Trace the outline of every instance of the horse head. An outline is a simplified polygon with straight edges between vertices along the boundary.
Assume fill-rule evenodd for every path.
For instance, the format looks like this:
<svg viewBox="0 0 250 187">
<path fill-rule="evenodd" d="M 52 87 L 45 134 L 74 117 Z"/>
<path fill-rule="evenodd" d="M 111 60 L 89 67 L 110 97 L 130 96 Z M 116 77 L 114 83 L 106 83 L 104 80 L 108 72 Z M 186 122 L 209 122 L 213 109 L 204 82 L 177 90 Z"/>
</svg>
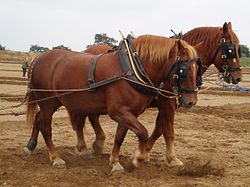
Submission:
<svg viewBox="0 0 250 187">
<path fill-rule="evenodd" d="M 196 87 L 201 85 L 196 82 L 198 82 L 197 80 L 201 79 L 202 73 L 197 73 L 201 71 L 201 65 L 197 60 L 197 55 L 195 49 L 191 46 L 187 44 L 188 43 L 183 40 L 176 40 L 176 45 L 175 50 L 171 50 L 176 54 L 173 55 L 175 62 L 172 66 L 170 70 L 167 74 L 167 80 L 171 82 L 171 84 L 173 91 L 179 95 L 179 100 L 180 106 L 182 106 L 186 108 L 190 108 L 197 103 L 197 95 L 198 87 Z"/>
<path fill-rule="evenodd" d="M 224 80 L 228 83 L 233 82 L 231 83 L 236 84 L 242 80 L 242 73 L 240 63 L 240 59 L 241 55 L 240 48 L 239 40 L 235 33 L 233 32 L 231 22 L 227 23 L 224 23 L 224 24 L 221 30 L 222 30 L 220 41 L 220 44 L 217 51 L 217 54 L 215 54 L 214 60 L 218 62 L 219 63 L 215 63 L 215 65 L 223 75 Z"/>
</svg>

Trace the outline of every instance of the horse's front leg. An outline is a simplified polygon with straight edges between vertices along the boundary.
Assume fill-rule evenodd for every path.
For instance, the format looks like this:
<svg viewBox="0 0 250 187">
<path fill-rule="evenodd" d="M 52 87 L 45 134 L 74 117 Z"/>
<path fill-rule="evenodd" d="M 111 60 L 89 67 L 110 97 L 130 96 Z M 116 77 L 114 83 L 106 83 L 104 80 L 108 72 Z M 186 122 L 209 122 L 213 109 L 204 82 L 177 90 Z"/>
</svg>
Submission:
<svg viewBox="0 0 250 187">
<path fill-rule="evenodd" d="M 174 113 L 173 116 L 169 117 L 168 121 L 165 123 L 165 127 L 163 129 L 163 135 L 165 140 L 166 146 L 166 157 L 167 165 L 170 167 L 174 167 L 183 165 L 183 162 L 177 158 L 175 151 L 174 142 Z"/>
<path fill-rule="evenodd" d="M 176 109 L 176 105 L 175 100 L 171 99 L 172 100 L 166 100 L 166 99 L 158 102 L 158 106 L 159 112 L 156 120 L 156 124 L 154 130 L 152 134 L 149 138 L 149 140 L 147 144 L 147 151 L 149 152 L 152 148 L 156 140 L 163 134 L 165 140 L 166 146 L 166 158 L 168 166 L 172 167 L 177 166 L 183 165 L 183 164 L 177 157 L 175 152 L 174 143 L 174 118 Z"/>
<path fill-rule="evenodd" d="M 123 173 L 124 169 L 123 167 L 119 162 L 119 154 L 120 148 L 125 137 L 128 129 L 126 128 L 122 125 L 118 124 L 116 131 L 114 143 L 111 155 L 110 156 L 110 163 L 112 167 L 111 173 L 118 171 L 122 171 Z"/>
<path fill-rule="evenodd" d="M 126 129 L 129 129 L 134 132 L 137 136 L 139 140 L 139 144 L 138 149 L 132 157 L 132 163 L 134 167 L 138 167 L 139 161 L 141 161 L 145 159 L 146 155 L 146 144 L 148 140 L 148 132 L 146 128 L 141 124 L 133 114 L 127 111 L 123 111 L 117 115 L 110 115 L 111 118 L 118 122 L 119 126 L 120 126 L 117 132 L 118 133 L 119 132 L 123 135 L 120 135 L 121 137 L 121 142 L 118 143 L 118 146 L 120 147 L 124 138 L 126 134 Z M 111 161 L 112 166 L 114 166 L 114 163 L 118 163 L 119 161 L 118 157 L 119 153 L 119 149 L 118 149 L 117 153 L 113 152 L 112 153 L 110 161 Z M 118 135 L 118 139 L 119 138 L 119 133 Z"/>
<path fill-rule="evenodd" d="M 106 138 L 105 134 L 99 122 L 99 116 L 95 116 L 89 115 L 88 117 L 93 129 L 94 129 L 96 136 L 96 138 L 93 144 L 92 143 L 92 147 L 95 153 L 98 154 L 102 154 L 103 152 L 104 147 L 104 143 Z"/>
</svg>

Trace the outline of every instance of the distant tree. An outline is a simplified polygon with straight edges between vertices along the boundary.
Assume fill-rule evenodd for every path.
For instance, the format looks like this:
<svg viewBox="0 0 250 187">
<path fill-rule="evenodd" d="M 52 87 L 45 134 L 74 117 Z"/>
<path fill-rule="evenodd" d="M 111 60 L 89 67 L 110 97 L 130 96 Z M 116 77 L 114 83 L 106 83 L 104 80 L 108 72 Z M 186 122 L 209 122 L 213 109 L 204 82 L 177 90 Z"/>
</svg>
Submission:
<svg viewBox="0 0 250 187">
<path fill-rule="evenodd" d="M 108 37 L 106 33 L 103 33 L 99 34 L 95 34 L 95 40 L 93 45 L 97 44 L 107 44 L 111 46 L 113 46 L 117 44 L 119 42 L 115 39 L 110 37 Z M 92 47 L 92 44 L 90 44 L 85 47 L 89 48 L 91 45 Z"/>
<path fill-rule="evenodd" d="M 61 49 L 72 50 L 70 48 L 63 45 L 59 45 L 59 46 L 54 47 L 51 49 Z"/>
<path fill-rule="evenodd" d="M 38 46 L 37 44 L 35 45 L 31 45 L 30 50 L 30 51 L 37 52 L 45 52 L 49 50 L 49 48 L 45 47 Z"/>
<path fill-rule="evenodd" d="M 249 48 L 245 45 L 240 45 L 242 57 L 250 57 L 250 53 Z"/>
<path fill-rule="evenodd" d="M 0 43 L 0 50 L 6 51 L 4 50 L 6 50 L 4 45 L 3 47 Z"/>
<path fill-rule="evenodd" d="M 102 44 L 107 44 L 111 46 L 114 46 L 118 41 L 113 38 L 109 37 L 108 37 L 106 33 L 101 33 L 103 34 L 96 34 L 95 36 L 95 40 L 94 44 L 100 44 L 104 43 Z"/>
</svg>

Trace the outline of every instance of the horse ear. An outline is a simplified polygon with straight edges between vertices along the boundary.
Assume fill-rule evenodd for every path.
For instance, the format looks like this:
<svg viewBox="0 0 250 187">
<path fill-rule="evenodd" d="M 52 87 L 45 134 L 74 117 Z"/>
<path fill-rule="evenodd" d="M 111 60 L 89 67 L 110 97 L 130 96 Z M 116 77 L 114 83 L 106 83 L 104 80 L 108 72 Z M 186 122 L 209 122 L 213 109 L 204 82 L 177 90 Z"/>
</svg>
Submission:
<svg viewBox="0 0 250 187">
<path fill-rule="evenodd" d="M 232 26 L 231 22 L 228 22 L 228 29 L 232 31 Z"/>
<path fill-rule="evenodd" d="M 225 34 L 229 34 L 230 31 L 232 31 L 232 26 L 231 22 L 227 23 L 225 22 L 223 25 L 223 33 Z"/>
</svg>

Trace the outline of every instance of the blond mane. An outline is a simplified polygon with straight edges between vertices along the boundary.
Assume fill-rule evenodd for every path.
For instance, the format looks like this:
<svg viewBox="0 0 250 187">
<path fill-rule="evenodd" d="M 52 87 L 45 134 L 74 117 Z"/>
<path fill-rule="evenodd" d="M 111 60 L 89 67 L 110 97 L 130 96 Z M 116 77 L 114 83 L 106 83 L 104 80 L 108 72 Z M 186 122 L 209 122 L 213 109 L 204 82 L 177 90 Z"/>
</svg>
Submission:
<svg viewBox="0 0 250 187">
<path fill-rule="evenodd" d="M 188 56 L 190 59 L 196 59 L 197 57 L 197 53 L 195 49 L 185 41 L 184 40 L 180 40 L 181 43 L 183 47 L 187 50 Z"/>
<path fill-rule="evenodd" d="M 172 39 L 160 36 L 148 35 L 143 35 L 134 39 L 133 43 L 135 48 L 139 55 L 139 56 L 142 60 L 145 59 L 149 58 L 150 62 L 153 63 L 163 63 L 167 58 L 168 60 L 170 51 L 178 41 L 177 39 Z M 188 54 L 189 58 L 193 59 L 197 57 L 197 55 L 195 49 L 186 42 L 182 40 L 180 40 L 181 43 L 184 48 L 187 49 Z"/>
<path fill-rule="evenodd" d="M 150 35 L 143 35 L 134 39 L 133 43 L 135 48 L 139 55 L 142 60 L 143 60 L 147 58 L 153 63 L 160 63 L 169 58 L 169 55 L 170 51 L 174 46 L 176 41 L 173 39 L 169 39 L 165 37 Z"/>
</svg>

